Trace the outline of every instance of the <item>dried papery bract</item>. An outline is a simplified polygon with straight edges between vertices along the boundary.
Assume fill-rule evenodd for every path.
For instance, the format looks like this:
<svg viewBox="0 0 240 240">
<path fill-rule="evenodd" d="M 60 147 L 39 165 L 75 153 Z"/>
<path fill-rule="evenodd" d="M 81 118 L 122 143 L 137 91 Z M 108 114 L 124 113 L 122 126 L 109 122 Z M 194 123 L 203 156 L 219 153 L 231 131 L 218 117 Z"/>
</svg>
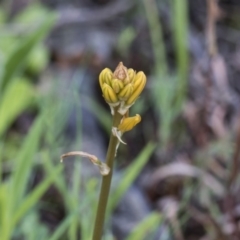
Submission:
<svg viewBox="0 0 240 240">
<path fill-rule="evenodd" d="M 120 62 L 116 68 L 113 74 L 117 79 L 124 81 L 125 79 L 129 79 L 128 73 L 128 69 L 124 66 L 122 62 Z"/>
</svg>

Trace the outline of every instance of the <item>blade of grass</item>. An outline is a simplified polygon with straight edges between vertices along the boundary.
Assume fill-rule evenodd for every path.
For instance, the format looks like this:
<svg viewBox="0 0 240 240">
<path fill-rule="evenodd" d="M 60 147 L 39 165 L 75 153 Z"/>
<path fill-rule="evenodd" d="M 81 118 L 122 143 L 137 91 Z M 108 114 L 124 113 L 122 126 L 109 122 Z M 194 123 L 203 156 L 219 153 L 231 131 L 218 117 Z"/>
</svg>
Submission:
<svg viewBox="0 0 240 240">
<path fill-rule="evenodd" d="M 130 166 L 129 166 L 123 174 L 123 176 L 119 185 L 115 191 L 111 194 L 111 198 L 109 200 L 109 204 L 108 213 L 112 212 L 113 210 L 126 192 L 137 177 L 149 159 L 154 150 L 156 146 L 155 144 L 151 143 L 149 143 L 140 153 Z"/>
<path fill-rule="evenodd" d="M 33 32 L 27 36 L 27 37 L 20 41 L 16 48 L 8 58 L 6 61 L 4 68 L 4 72 L 2 77 L 0 80 L 0 89 L 3 89 L 9 82 L 16 73 L 24 67 L 26 62 L 27 62 L 27 57 L 35 45 L 46 36 L 50 29 L 53 25 L 55 21 L 56 18 L 54 14 L 50 14 L 46 16 L 45 16 L 44 20 L 38 28 L 38 29 Z"/>
<path fill-rule="evenodd" d="M 53 182 L 56 177 L 61 174 L 62 170 L 63 169 L 61 165 L 59 165 L 52 174 L 44 179 L 32 192 L 27 195 L 23 202 L 18 208 L 16 212 L 13 216 L 13 221 L 12 219 L 13 225 L 16 225 L 18 222 L 27 212 L 31 208 L 37 203 L 40 198 Z"/>
<path fill-rule="evenodd" d="M 30 84 L 24 79 L 19 79 L 19 81 L 13 83 L 7 86 L 0 100 L 0 137 L 3 134 L 16 118 L 24 110 L 31 105 L 32 105 L 34 98 L 34 94 L 35 92 L 33 86 Z"/>
<path fill-rule="evenodd" d="M 80 201 L 79 197 L 80 193 L 81 177 L 81 163 L 77 162 L 75 162 L 75 166 L 73 176 L 73 185 L 71 193 L 72 204 L 71 205 L 72 207 L 71 212 L 73 212 L 75 208 L 76 209 L 77 209 Z M 73 218 L 71 224 L 69 231 L 69 239 L 76 240 L 77 240 L 78 235 L 79 221 L 79 217 L 77 216 Z"/>
<path fill-rule="evenodd" d="M 65 179 L 62 177 L 58 177 L 60 178 L 55 178 L 53 184 L 57 187 L 64 199 L 64 202 L 68 210 L 72 209 L 71 208 L 71 199 L 69 195 L 68 188 L 66 184 Z M 48 150 L 44 152 L 42 152 L 43 166 L 46 173 L 46 175 L 51 175 L 55 170 L 55 166 L 51 160 L 50 154 Z"/>
<path fill-rule="evenodd" d="M 153 212 L 148 216 L 134 228 L 134 229 L 126 239 L 127 240 L 135 240 L 148 238 L 149 240 L 149 235 L 154 233 L 161 223 L 162 219 L 162 216 L 157 212 Z"/>
<path fill-rule="evenodd" d="M 67 219 L 66 217 L 65 219 L 54 232 L 50 237 L 48 240 L 57 240 L 61 239 L 61 238 L 67 230 L 71 223 L 73 218 L 76 217 L 74 216 L 80 213 L 76 212 L 73 214 L 68 215 Z"/>
<path fill-rule="evenodd" d="M 155 58 L 155 73 L 161 76 L 166 76 L 168 73 L 167 61 L 165 49 L 165 45 L 163 39 L 163 35 L 161 23 L 160 23 L 158 15 L 158 8 L 155 0 L 143 0 L 143 3 L 145 8 L 147 21 L 148 21 L 149 28 L 153 51 Z"/>
<path fill-rule="evenodd" d="M 175 44 L 176 57 L 177 61 L 177 65 L 179 80 L 180 80 L 178 85 L 179 99 L 180 103 L 182 104 L 186 96 L 187 90 L 187 84 L 188 60 L 188 55 L 187 51 L 188 47 L 188 12 L 187 14 L 188 8 L 188 1 L 186 0 L 178 1 L 180 0 L 172 0 L 172 5 L 173 33 Z"/>
<path fill-rule="evenodd" d="M 13 172 L 12 179 L 12 188 L 11 195 L 13 199 L 15 208 L 19 203 L 20 203 L 26 189 L 27 184 L 33 163 L 34 157 L 36 153 L 38 150 L 40 139 L 44 130 L 43 121 L 41 114 L 35 121 L 21 149 L 17 158 L 16 166 L 16 170 L 17 171 Z"/>
<path fill-rule="evenodd" d="M 0 141 L 0 187 L 1 185 L 2 181 L 2 177 L 3 169 L 2 171 L 3 167 L 2 165 L 3 159 L 3 146 L 4 146 L 3 142 Z"/>
<path fill-rule="evenodd" d="M 0 239 L 2 240 L 6 240 L 10 239 L 11 231 L 11 216 L 12 210 L 11 201 L 9 201 L 9 193 L 8 195 L 9 190 L 9 186 L 6 182 L 5 184 L 0 185 Z"/>
</svg>

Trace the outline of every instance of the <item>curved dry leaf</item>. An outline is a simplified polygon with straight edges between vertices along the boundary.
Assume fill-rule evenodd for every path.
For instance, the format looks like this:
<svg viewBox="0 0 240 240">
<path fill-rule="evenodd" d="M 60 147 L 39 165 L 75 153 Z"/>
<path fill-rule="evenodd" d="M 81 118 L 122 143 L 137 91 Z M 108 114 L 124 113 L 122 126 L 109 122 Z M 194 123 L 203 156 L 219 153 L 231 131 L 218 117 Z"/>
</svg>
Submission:
<svg viewBox="0 0 240 240">
<path fill-rule="evenodd" d="M 192 166 L 186 163 L 181 163 L 177 162 L 179 163 L 172 163 L 165 166 L 161 167 L 153 173 L 153 174 L 150 180 L 151 184 L 155 184 L 164 179 L 168 177 L 177 176 L 189 177 L 193 177 L 197 178 L 201 181 L 216 194 L 216 195 L 221 196 L 223 195 L 225 191 L 223 186 L 216 179 L 206 172 L 194 166 Z"/>
<path fill-rule="evenodd" d="M 70 156 L 79 156 L 87 158 L 95 165 L 98 166 L 99 170 L 101 174 L 101 175 L 105 176 L 109 174 L 110 170 L 111 169 L 107 166 L 108 165 L 102 162 L 94 155 L 92 155 L 88 153 L 80 151 L 72 151 L 74 152 L 69 152 L 65 154 L 61 155 L 61 160 L 59 161 L 63 162 L 63 159 Z"/>
</svg>

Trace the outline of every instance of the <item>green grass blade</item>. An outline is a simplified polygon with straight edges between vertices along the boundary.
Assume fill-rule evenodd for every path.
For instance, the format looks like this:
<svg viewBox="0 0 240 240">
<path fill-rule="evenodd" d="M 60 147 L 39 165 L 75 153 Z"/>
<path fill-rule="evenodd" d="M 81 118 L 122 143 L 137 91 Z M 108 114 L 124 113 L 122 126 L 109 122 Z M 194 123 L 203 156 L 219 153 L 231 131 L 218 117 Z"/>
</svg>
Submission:
<svg viewBox="0 0 240 240">
<path fill-rule="evenodd" d="M 81 176 L 81 163 L 75 161 L 74 166 L 73 180 L 73 184 L 71 194 L 72 203 L 71 206 L 72 207 L 71 212 L 74 212 L 74 209 L 78 209 L 78 208 L 80 201 L 79 197 L 80 195 Z M 79 217 L 74 217 L 72 220 L 72 222 L 68 233 L 69 239 L 73 240 L 77 240 L 78 235 L 79 223 Z"/>
<path fill-rule="evenodd" d="M 61 164 L 60 166 L 58 166 L 52 174 L 47 177 L 30 193 L 27 196 L 22 203 L 18 208 L 16 212 L 13 216 L 13 224 L 16 225 L 21 218 L 37 203 L 40 198 L 44 193 L 50 186 L 53 182 L 56 177 L 60 177 L 58 176 L 61 175 L 62 168 Z"/>
<path fill-rule="evenodd" d="M 7 240 L 10 238 L 11 232 L 11 225 L 12 227 L 11 218 L 12 208 L 10 198 L 8 193 L 9 191 L 9 185 L 7 184 L 4 184 L 0 185 L 0 239 L 3 240 Z"/>
<path fill-rule="evenodd" d="M 71 205 L 71 199 L 68 192 L 68 188 L 66 184 L 65 179 L 64 177 L 54 178 L 54 184 L 58 189 L 64 198 L 64 203 L 65 203 L 67 208 L 69 209 L 72 208 L 68 205 Z M 46 173 L 46 175 L 51 175 L 53 171 L 54 173 L 55 167 L 55 166 L 51 159 L 49 151 L 44 151 L 46 152 L 42 152 L 43 166 Z M 61 166 L 64 168 L 64 165 Z"/>
<path fill-rule="evenodd" d="M 153 212 L 135 227 L 131 234 L 125 239 L 127 240 L 131 240 L 148 239 L 152 239 L 148 237 L 150 236 L 148 235 L 154 234 L 154 233 L 159 226 L 162 220 L 162 216 L 157 212 Z"/>
<path fill-rule="evenodd" d="M 143 0 L 143 3 L 145 8 L 147 21 L 148 21 L 149 28 L 153 51 L 155 58 L 155 74 L 158 74 L 162 76 L 166 76 L 168 73 L 168 68 L 164 41 L 163 40 L 163 35 L 162 26 L 159 20 L 158 12 L 158 8 L 156 2 L 156 0 Z"/>
<path fill-rule="evenodd" d="M 31 106 L 34 99 L 34 92 L 33 86 L 24 79 L 19 79 L 19 81 L 17 81 L 7 86 L 6 90 L 5 90 L 1 99 L 0 100 L 0 137 L 3 134 L 16 118 L 16 117 L 25 110 L 30 104 Z"/>
<path fill-rule="evenodd" d="M 42 24 L 36 30 L 20 41 L 16 48 L 8 58 L 5 63 L 4 68 L 4 72 L 2 77 L 0 80 L 0 90 L 4 88 L 9 82 L 16 73 L 22 69 L 23 69 L 26 63 L 28 58 L 27 58 L 34 46 L 42 40 L 46 35 L 55 22 L 56 17 L 52 14 L 53 15 L 49 15 L 45 16 Z"/>
<path fill-rule="evenodd" d="M 14 202 L 15 207 L 20 203 L 26 189 L 27 182 L 34 162 L 34 156 L 35 156 L 39 146 L 40 139 L 44 130 L 43 121 L 42 117 L 40 115 L 35 121 L 20 151 L 18 157 L 17 155 L 16 167 L 16 171 L 13 172 L 12 179 L 12 190 L 11 195 Z"/>
<path fill-rule="evenodd" d="M 188 63 L 189 65 L 188 56 L 188 50 L 187 52 L 188 46 L 188 1 L 186 0 L 172 0 L 172 4 L 173 28 L 173 34 L 174 38 L 176 55 L 177 61 L 179 81 L 179 85 L 180 97 L 181 97 L 180 102 L 184 100 L 187 90 L 187 81 Z"/>
<path fill-rule="evenodd" d="M 71 223 L 73 218 L 74 218 L 76 214 L 77 216 L 77 213 L 69 215 L 68 216 L 60 225 L 54 232 L 50 238 L 47 240 L 59 240 L 67 230 L 69 227 Z"/>
<path fill-rule="evenodd" d="M 124 172 L 118 187 L 117 188 L 111 195 L 108 211 L 111 212 L 116 206 L 133 182 L 137 177 L 149 159 L 154 150 L 156 146 L 155 144 L 151 143 L 149 143 L 141 152 L 129 167 Z"/>
</svg>

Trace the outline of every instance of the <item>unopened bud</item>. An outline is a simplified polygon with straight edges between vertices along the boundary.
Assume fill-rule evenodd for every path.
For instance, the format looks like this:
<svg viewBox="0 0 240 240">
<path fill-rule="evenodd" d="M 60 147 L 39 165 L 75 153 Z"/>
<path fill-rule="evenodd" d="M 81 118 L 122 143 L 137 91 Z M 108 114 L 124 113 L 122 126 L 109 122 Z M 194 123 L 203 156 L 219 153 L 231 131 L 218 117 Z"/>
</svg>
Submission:
<svg viewBox="0 0 240 240">
<path fill-rule="evenodd" d="M 115 93 L 119 93 L 124 87 L 124 85 L 122 81 L 117 79 L 113 79 L 111 83 L 113 89 Z"/>
<path fill-rule="evenodd" d="M 131 82 L 133 82 L 135 75 L 136 77 L 136 73 L 131 67 L 129 70 L 128 68 L 128 73 L 130 83 Z"/>
<path fill-rule="evenodd" d="M 110 103 L 114 103 L 118 102 L 118 98 L 115 92 L 114 91 L 108 84 L 104 83 L 103 86 L 102 90 L 104 99 L 106 100 L 106 102 Z"/>
<path fill-rule="evenodd" d="M 128 84 L 122 89 L 118 95 L 118 97 L 119 99 L 124 101 L 128 99 L 131 95 L 133 91 L 133 84 L 130 83 Z"/>
<path fill-rule="evenodd" d="M 107 68 L 103 69 L 105 70 L 102 70 L 99 76 L 99 82 L 102 89 L 104 84 L 105 83 L 109 85 L 111 85 L 111 81 L 113 77 L 113 74 L 111 70 Z"/>
<path fill-rule="evenodd" d="M 137 116 L 131 117 L 123 118 L 122 122 L 119 124 L 118 129 L 119 131 L 124 132 L 132 130 L 136 124 L 137 125 L 141 120 L 141 116 L 138 114 L 135 115 Z"/>
<path fill-rule="evenodd" d="M 129 105 L 133 104 L 141 93 L 145 86 L 146 82 L 146 78 L 145 74 L 141 71 L 140 72 L 139 71 L 135 77 L 133 87 L 133 91 L 131 95 L 127 100 L 125 104 L 128 105 Z"/>
</svg>

